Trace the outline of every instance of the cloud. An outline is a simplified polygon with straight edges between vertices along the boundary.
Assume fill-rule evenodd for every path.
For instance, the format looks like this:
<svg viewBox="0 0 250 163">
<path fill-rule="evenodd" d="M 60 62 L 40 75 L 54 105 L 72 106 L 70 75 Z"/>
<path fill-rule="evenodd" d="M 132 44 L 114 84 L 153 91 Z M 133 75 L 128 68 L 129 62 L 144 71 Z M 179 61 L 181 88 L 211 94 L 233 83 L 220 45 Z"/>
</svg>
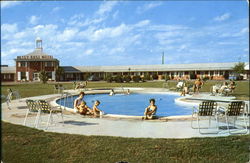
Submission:
<svg viewBox="0 0 250 163">
<path fill-rule="evenodd" d="M 112 16 L 113 19 L 117 19 L 119 12 L 118 10 L 115 12 L 114 13 Z"/>
<path fill-rule="evenodd" d="M 62 33 L 58 35 L 58 40 L 63 41 L 69 41 L 75 37 L 78 32 L 78 29 L 74 29 L 72 28 L 70 29 L 65 29 Z"/>
<path fill-rule="evenodd" d="M 33 25 L 37 24 L 40 18 L 34 15 L 29 18 L 29 23 Z"/>
<path fill-rule="evenodd" d="M 89 55 L 90 55 L 95 51 L 93 49 L 89 49 L 85 51 L 84 54 Z"/>
<path fill-rule="evenodd" d="M 150 24 L 150 20 L 145 20 L 141 21 L 135 24 L 134 27 L 142 27 L 147 25 Z"/>
<path fill-rule="evenodd" d="M 63 8 L 61 7 L 54 7 L 51 12 L 53 13 L 57 12 Z"/>
<path fill-rule="evenodd" d="M 163 2 L 153 2 L 146 4 L 142 6 L 139 6 L 136 11 L 139 15 L 140 14 L 152 9 L 157 7 L 163 4 L 161 3 Z"/>
<path fill-rule="evenodd" d="M 96 13 L 97 15 L 101 15 L 101 16 L 107 13 L 111 12 L 114 7 L 118 2 L 116 1 L 105 1 L 107 2 L 103 2 L 99 7 L 98 11 Z"/>
<path fill-rule="evenodd" d="M 15 23 L 13 24 L 3 24 L 1 25 L 1 29 L 2 33 L 6 33 L 4 32 L 9 33 L 13 33 L 17 31 L 18 29 L 17 24 Z"/>
<path fill-rule="evenodd" d="M 219 22 L 224 21 L 230 18 L 231 17 L 230 13 L 226 13 L 220 16 L 218 16 L 213 19 L 214 21 L 218 21 Z"/>
<path fill-rule="evenodd" d="M 1 1 L 1 9 L 8 8 L 18 5 L 22 3 L 21 1 Z"/>
</svg>

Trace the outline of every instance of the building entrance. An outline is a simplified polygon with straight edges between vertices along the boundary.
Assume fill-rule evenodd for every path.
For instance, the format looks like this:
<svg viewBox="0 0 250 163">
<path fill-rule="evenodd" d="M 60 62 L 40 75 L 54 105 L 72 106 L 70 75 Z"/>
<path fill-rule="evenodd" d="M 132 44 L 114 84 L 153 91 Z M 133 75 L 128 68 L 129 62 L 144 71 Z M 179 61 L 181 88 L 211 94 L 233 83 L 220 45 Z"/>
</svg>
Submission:
<svg viewBox="0 0 250 163">
<path fill-rule="evenodd" d="M 40 73 L 33 73 L 33 81 L 40 81 L 39 74 Z"/>
</svg>

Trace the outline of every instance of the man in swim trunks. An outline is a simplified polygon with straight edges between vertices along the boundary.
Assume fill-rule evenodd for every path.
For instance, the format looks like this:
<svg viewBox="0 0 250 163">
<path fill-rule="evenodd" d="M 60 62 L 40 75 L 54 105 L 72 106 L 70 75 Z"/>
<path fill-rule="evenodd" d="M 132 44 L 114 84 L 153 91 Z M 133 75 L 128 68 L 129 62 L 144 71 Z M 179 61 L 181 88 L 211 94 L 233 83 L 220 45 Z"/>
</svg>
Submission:
<svg viewBox="0 0 250 163">
<path fill-rule="evenodd" d="M 155 99 L 151 99 L 149 100 L 150 104 L 145 110 L 144 115 L 145 116 L 141 118 L 143 119 L 152 119 L 155 114 L 157 110 L 157 106 L 155 104 Z"/>
<path fill-rule="evenodd" d="M 76 100 L 75 98 L 74 105 L 74 111 L 77 112 L 79 111 L 79 107 L 84 97 L 85 93 L 84 92 L 80 92 L 79 96 Z"/>
</svg>

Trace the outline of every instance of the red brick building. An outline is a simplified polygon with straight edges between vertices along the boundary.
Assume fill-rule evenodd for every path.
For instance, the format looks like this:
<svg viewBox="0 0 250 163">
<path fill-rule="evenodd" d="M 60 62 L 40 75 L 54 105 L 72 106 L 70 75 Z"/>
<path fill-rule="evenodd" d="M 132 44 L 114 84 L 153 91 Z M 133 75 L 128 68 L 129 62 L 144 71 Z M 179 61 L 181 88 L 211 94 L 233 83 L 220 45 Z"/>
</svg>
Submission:
<svg viewBox="0 0 250 163">
<path fill-rule="evenodd" d="M 40 81 L 39 74 L 41 71 L 45 71 L 47 73 L 49 80 L 54 81 L 55 79 L 55 72 L 59 65 L 59 61 L 51 56 L 43 52 L 42 44 L 42 40 L 38 37 L 36 40 L 36 47 L 34 51 L 28 54 L 23 56 L 19 56 L 15 59 L 16 63 L 16 81 Z"/>
</svg>

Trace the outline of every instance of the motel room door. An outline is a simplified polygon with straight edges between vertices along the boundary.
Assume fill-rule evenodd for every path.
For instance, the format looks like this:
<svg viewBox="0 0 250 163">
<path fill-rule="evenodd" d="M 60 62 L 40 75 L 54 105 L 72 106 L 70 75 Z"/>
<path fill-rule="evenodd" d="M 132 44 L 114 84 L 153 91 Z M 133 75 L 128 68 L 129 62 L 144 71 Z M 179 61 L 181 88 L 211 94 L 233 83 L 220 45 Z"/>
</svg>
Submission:
<svg viewBox="0 0 250 163">
<path fill-rule="evenodd" d="M 40 81 L 39 74 L 40 73 L 33 73 L 33 81 Z"/>
</svg>

